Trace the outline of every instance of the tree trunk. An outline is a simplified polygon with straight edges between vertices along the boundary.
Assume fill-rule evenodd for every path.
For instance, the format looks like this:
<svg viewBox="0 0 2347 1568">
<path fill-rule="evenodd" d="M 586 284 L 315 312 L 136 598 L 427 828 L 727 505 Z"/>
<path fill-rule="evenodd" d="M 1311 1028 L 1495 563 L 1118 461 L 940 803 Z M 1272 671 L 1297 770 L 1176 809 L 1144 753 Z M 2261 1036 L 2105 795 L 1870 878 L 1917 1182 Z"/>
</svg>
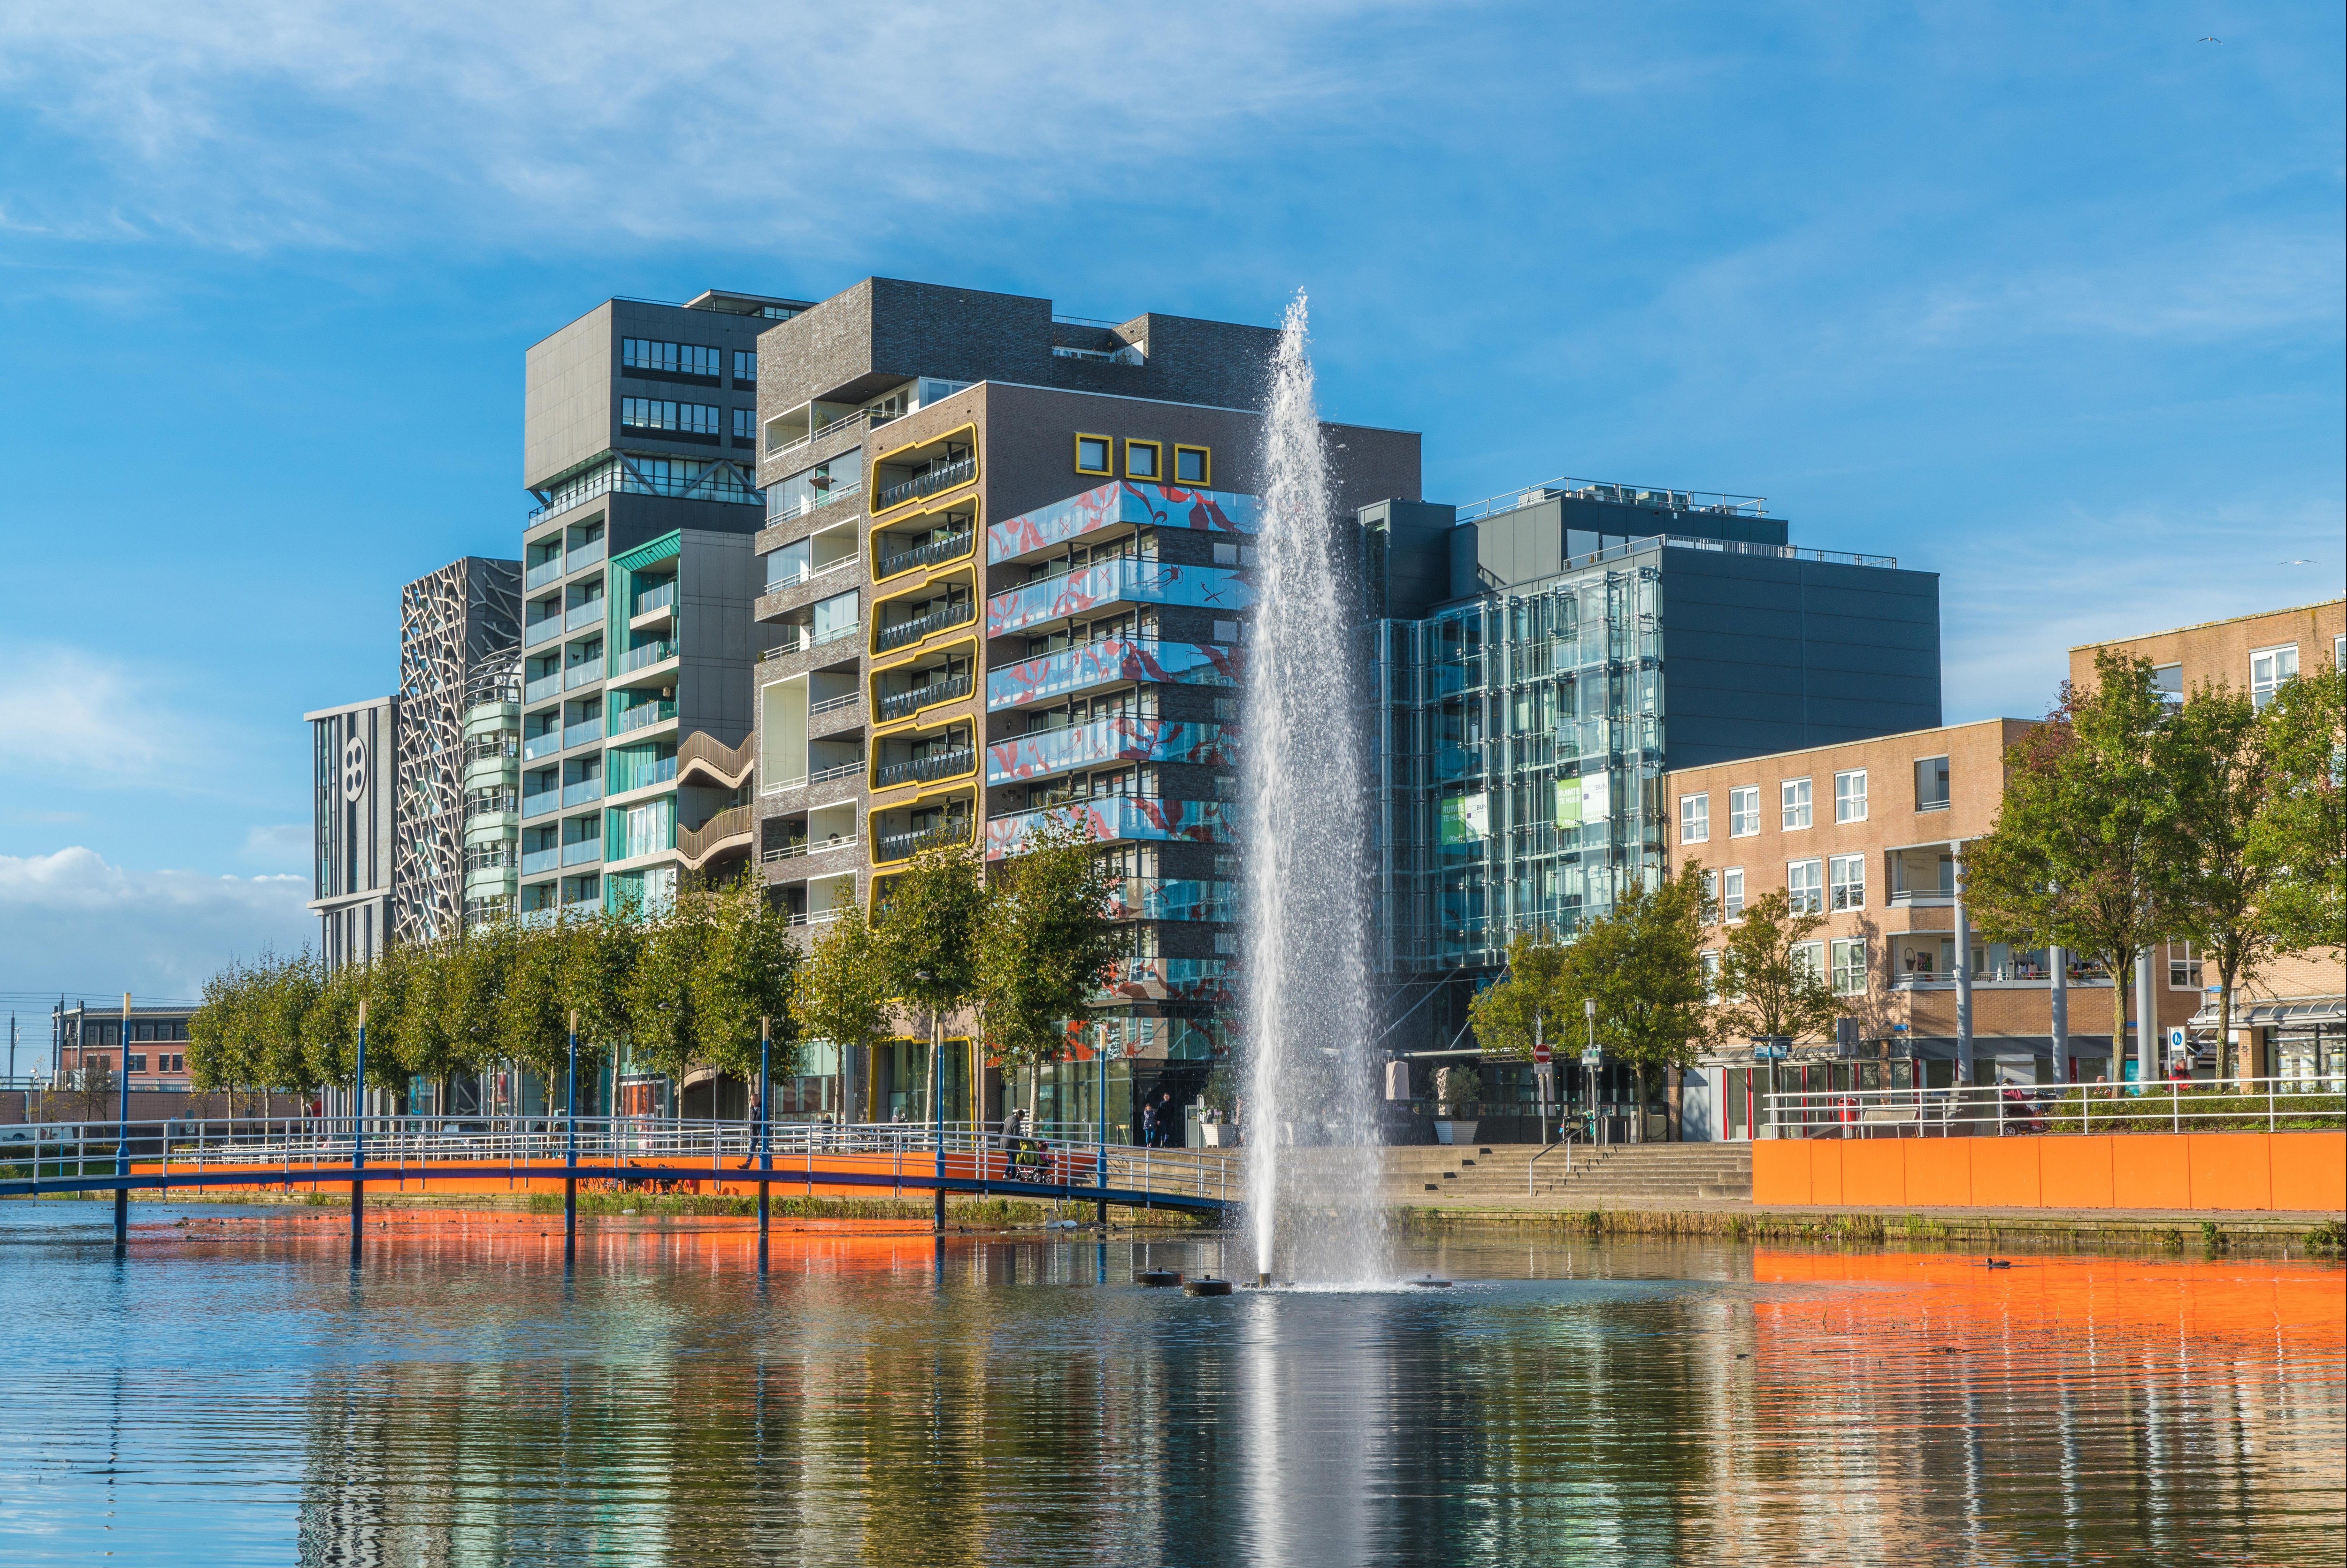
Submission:
<svg viewBox="0 0 2347 1568">
<path fill-rule="evenodd" d="M 2124 1095 L 2127 1030 L 2129 994 L 2133 987 L 2134 952 L 2123 949 L 2114 954 L 2111 978 L 2113 988 L 2113 1029 L 2109 1076 L 2114 1098 Z"/>
<path fill-rule="evenodd" d="M 2232 994 L 2238 966 L 2238 960 L 2232 966 L 2220 966 L 2220 992 L 2219 1007 L 2219 1078 L 2232 1077 L 2236 1086 L 2251 1075 L 2241 1070 L 2247 1064 L 2236 1056 L 2230 1028 Z"/>
<path fill-rule="evenodd" d="M 1666 1064 L 1665 1068 L 1666 1112 L 1665 1142 L 1683 1142 L 1682 1114 L 1683 1072 L 1675 1064 Z"/>
</svg>

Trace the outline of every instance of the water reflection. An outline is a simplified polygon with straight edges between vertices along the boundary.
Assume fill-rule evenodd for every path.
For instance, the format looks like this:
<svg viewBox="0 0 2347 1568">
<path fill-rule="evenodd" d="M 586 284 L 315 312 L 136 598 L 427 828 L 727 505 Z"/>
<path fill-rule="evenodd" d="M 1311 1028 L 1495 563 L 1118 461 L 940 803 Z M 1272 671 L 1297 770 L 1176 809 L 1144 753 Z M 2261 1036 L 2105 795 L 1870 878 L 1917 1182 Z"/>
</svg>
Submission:
<svg viewBox="0 0 2347 1568">
<path fill-rule="evenodd" d="M 13 1563 L 112 1553 L 128 1562 L 798 1563 L 1980 1562 L 2088 1557 L 2336 1562 L 2342 1555 L 2342 1301 L 2337 1269 L 2295 1263 L 2037 1258 L 1993 1274 L 1958 1255 L 1815 1254 L 1747 1247 L 1453 1242 L 1402 1259 L 1469 1282 L 1451 1291 L 1280 1292 L 1200 1301 L 1125 1284 L 1141 1254 L 1126 1245 L 778 1234 L 763 1289 L 743 1230 L 686 1224 L 590 1229 L 566 1284 L 559 1239 L 528 1218 L 388 1226 L 354 1277 L 331 1223 L 292 1219 L 140 1229 L 124 1269 L 107 1259 L 102 1204 L 0 1207 L 0 1298 L 39 1356 L 20 1361 L 0 1446 L 15 1484 L 0 1492 L 0 1536 Z M 1150 1262 L 1201 1272 L 1234 1262 L 1212 1241 L 1153 1244 Z"/>
</svg>

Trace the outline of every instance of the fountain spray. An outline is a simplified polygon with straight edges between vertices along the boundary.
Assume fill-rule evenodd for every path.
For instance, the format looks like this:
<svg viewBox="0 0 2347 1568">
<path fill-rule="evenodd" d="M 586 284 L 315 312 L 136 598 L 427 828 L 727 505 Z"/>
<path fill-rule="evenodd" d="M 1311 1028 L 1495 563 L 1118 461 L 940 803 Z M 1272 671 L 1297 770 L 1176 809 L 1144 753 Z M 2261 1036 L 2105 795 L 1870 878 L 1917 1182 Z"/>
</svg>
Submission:
<svg viewBox="0 0 2347 1568">
<path fill-rule="evenodd" d="M 1248 663 L 1245 771 L 1247 1040 L 1252 1055 L 1246 1125 L 1247 1196 L 1259 1283 L 1268 1283 L 1278 1248 L 1294 1277 L 1359 1282 L 1383 1277 L 1385 1247 L 1374 1071 L 1370 1059 L 1365 888 L 1367 751 L 1360 734 L 1362 688 L 1350 543 L 1335 511 L 1307 353 L 1307 301 L 1300 292 L 1287 309 L 1271 372 L 1254 627 Z"/>
</svg>

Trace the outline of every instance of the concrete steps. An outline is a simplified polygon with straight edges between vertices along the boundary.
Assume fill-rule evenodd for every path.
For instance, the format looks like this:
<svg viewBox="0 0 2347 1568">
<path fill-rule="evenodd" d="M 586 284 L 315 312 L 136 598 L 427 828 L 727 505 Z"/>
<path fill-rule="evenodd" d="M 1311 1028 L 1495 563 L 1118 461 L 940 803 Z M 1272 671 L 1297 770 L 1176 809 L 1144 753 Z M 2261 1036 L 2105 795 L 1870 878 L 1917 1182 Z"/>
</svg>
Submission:
<svg viewBox="0 0 2347 1568">
<path fill-rule="evenodd" d="M 1751 1148 L 1744 1143 L 1681 1143 L 1573 1148 L 1569 1173 L 1564 1149 L 1553 1146 L 1544 1153 L 1536 1146 L 1404 1147 L 1387 1150 L 1386 1184 L 1389 1201 L 1408 1203 L 1440 1200 L 1548 1201 L 1565 1205 L 1595 1207 L 1681 1202 L 1749 1200 L 1751 1189 Z"/>
</svg>

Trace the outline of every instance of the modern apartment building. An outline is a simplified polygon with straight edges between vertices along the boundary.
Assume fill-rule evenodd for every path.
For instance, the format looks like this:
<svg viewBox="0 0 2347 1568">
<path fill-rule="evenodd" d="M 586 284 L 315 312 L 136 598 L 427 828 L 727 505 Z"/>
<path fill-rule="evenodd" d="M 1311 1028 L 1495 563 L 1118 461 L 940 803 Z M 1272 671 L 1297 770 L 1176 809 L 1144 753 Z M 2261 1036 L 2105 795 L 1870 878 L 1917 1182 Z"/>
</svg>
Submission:
<svg viewBox="0 0 2347 1568">
<path fill-rule="evenodd" d="M 466 915 L 465 886 L 468 850 L 466 751 L 470 679 L 485 663 L 510 655 L 518 641 L 519 565 L 515 561 L 466 556 L 406 585 L 401 591 L 400 709 L 395 733 L 393 895 L 396 938 L 405 941 L 427 941 L 457 935 Z"/>
<path fill-rule="evenodd" d="M 462 712 L 464 818 L 463 912 L 466 927 L 501 917 L 516 908 L 519 852 L 519 743 L 522 659 L 518 650 L 495 654 L 474 668 L 467 677 Z"/>
<path fill-rule="evenodd" d="M 539 499 L 524 529 L 518 898 L 524 915 L 663 907 L 682 873 L 749 851 L 740 749 L 752 726 L 752 672 L 769 636 L 751 614 L 757 587 L 753 540 L 765 519 L 755 478 L 759 333 L 806 308 L 806 302 L 710 291 L 681 306 L 611 299 L 534 346 L 528 354 L 524 479 Z"/>
<path fill-rule="evenodd" d="M 1389 1046 L 1419 1050 L 1457 1044 L 1474 986 L 1499 972 L 1516 932 L 1569 937 L 1635 882 L 1652 886 L 1667 864 L 1665 778 L 1669 769 L 1936 725 L 1941 718 L 1937 578 L 1887 559 L 1796 548 L 1760 498 L 1563 479 L 1467 507 L 1379 504 L 1362 510 L 1378 739 L 1377 964 L 1394 993 Z"/>
<path fill-rule="evenodd" d="M 2208 685 L 2245 691 L 2260 705 L 2290 677 L 2347 667 L 2347 600 L 2333 600 L 2217 621 L 2071 650 L 2069 675 L 2074 683 L 2092 684 L 2098 649 L 2150 660 L 2159 687 L 2178 696 Z M 2234 1039 L 2223 1043 L 2222 1071 L 2228 1075 L 2339 1079 L 2347 1075 L 2347 953 L 2332 950 L 2285 956 L 2249 979 L 2233 999 Z M 2216 995 L 2204 991 L 2205 1004 L 2189 1022 L 2204 1060 L 2215 1059 L 2219 1021 Z"/>
<path fill-rule="evenodd" d="M 793 916 L 812 925 L 884 894 L 888 876 L 930 845 L 979 845 L 990 860 L 1014 855 L 1047 813 L 1081 822 L 1116 864 L 1133 947 L 1071 1063 L 1047 1072 L 1037 1091 L 1045 1119 L 1090 1120 L 1105 1075 L 1112 1122 L 1130 1129 L 1136 1098 L 1168 1080 L 1186 1093 L 1227 1044 L 1239 712 L 1268 361 L 1277 335 L 1267 329 L 1150 314 L 1114 323 L 1055 316 L 1050 301 L 872 278 L 765 332 L 760 341 L 760 479 L 767 497 L 757 619 L 773 641 L 759 668 L 755 824 L 762 874 Z M 1419 495 L 1416 435 L 1332 425 L 1328 435 L 1342 505 Z M 923 1111 L 923 1050 L 900 1048 L 868 1063 L 829 1063 L 831 1093 L 856 1117 Z M 965 1048 L 948 1060 L 946 1097 L 960 1116 L 999 1114 L 1001 1080 Z"/>
<path fill-rule="evenodd" d="M 320 921 L 319 951 L 329 967 L 368 960 L 392 938 L 395 922 L 395 798 L 401 701 L 396 695 L 305 713 L 311 732 L 313 837 L 313 893 L 307 906 Z"/>
</svg>

